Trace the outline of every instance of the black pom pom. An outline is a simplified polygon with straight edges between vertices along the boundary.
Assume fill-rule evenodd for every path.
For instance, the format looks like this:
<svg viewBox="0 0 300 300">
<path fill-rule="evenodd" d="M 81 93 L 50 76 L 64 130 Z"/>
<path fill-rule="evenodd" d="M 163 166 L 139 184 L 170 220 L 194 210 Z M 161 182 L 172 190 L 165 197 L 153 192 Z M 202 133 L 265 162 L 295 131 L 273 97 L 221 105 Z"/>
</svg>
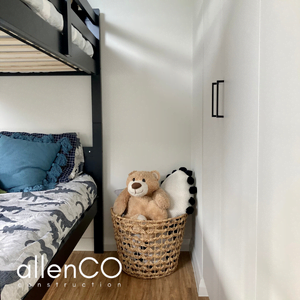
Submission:
<svg viewBox="0 0 300 300">
<path fill-rule="evenodd" d="M 172 173 L 176 172 L 178 170 L 173 170 Z"/>
<path fill-rule="evenodd" d="M 191 186 L 189 190 L 190 194 L 196 194 L 197 192 L 197 187 L 193 186 L 192 188 Z"/>
<path fill-rule="evenodd" d="M 195 200 L 192 196 L 189 200 L 189 202 L 192 206 L 193 205 L 195 204 Z"/>
<path fill-rule="evenodd" d="M 191 170 L 187 170 L 186 173 L 188 176 L 192 176 L 192 171 Z"/>
<path fill-rule="evenodd" d="M 186 211 L 187 214 L 192 214 L 194 212 L 194 208 L 190 206 L 190 207 L 187 208 Z"/>
<path fill-rule="evenodd" d="M 194 178 L 190 176 L 187 178 L 187 183 L 191 185 L 194 184 Z"/>
<path fill-rule="evenodd" d="M 163 184 L 164 180 L 163 181 L 162 179 L 161 184 Z"/>
<path fill-rule="evenodd" d="M 178 169 L 186 173 L 187 169 L 185 167 L 182 167 Z"/>
<path fill-rule="evenodd" d="M 165 177 L 167 178 L 171 175 L 169 174 Z"/>
</svg>

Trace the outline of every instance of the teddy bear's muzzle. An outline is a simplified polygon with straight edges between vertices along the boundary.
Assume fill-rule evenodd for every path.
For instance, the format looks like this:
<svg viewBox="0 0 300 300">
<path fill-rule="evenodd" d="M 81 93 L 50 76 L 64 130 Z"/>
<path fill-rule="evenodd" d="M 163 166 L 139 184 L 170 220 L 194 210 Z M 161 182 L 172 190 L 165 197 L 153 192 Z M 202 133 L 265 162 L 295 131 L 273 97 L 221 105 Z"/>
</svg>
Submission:
<svg viewBox="0 0 300 300">
<path fill-rule="evenodd" d="M 135 189 L 139 189 L 142 185 L 140 183 L 136 182 L 132 184 L 132 188 Z"/>
</svg>

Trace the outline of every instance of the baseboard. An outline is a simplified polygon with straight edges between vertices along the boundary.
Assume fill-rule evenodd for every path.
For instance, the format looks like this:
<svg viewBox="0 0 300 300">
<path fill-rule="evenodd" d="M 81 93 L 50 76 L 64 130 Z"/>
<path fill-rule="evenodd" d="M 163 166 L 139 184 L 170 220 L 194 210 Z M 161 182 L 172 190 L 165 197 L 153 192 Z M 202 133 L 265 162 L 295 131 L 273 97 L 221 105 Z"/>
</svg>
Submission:
<svg viewBox="0 0 300 300">
<path fill-rule="evenodd" d="M 94 239 L 92 238 L 81 238 L 81 239 L 76 246 L 74 250 L 75 251 L 94 251 Z M 106 239 L 104 243 L 104 251 L 117 251 L 117 249 L 116 244 L 114 239 Z M 181 247 L 181 251 L 189 251 L 190 239 L 184 239 Z"/>
<path fill-rule="evenodd" d="M 205 282 L 203 278 L 202 277 L 199 285 L 197 288 L 198 292 L 198 296 L 201 297 L 209 297 L 206 287 Z"/>
<path fill-rule="evenodd" d="M 107 251 L 117 251 L 117 248 L 116 243 L 114 238 L 113 237 L 111 238 L 106 238 L 104 241 L 104 250 Z"/>
<path fill-rule="evenodd" d="M 182 245 L 181 247 L 181 251 L 189 251 L 190 245 L 190 239 L 183 239 Z"/>
<path fill-rule="evenodd" d="M 197 288 L 198 296 L 201 297 L 207 297 L 209 296 L 206 288 L 205 282 L 201 273 L 200 263 L 198 257 L 195 252 L 196 251 L 192 251 L 191 254 L 191 259 L 194 272 L 195 279 Z"/>
<path fill-rule="evenodd" d="M 74 251 L 94 251 L 94 239 L 92 238 L 81 238 L 78 243 L 74 249 Z"/>
<path fill-rule="evenodd" d="M 196 283 L 198 294 L 199 296 L 199 288 L 201 280 L 200 266 L 200 262 L 199 264 L 197 257 L 195 253 L 196 252 L 192 250 L 190 253 L 191 255 L 191 260 L 194 273 Z"/>
</svg>

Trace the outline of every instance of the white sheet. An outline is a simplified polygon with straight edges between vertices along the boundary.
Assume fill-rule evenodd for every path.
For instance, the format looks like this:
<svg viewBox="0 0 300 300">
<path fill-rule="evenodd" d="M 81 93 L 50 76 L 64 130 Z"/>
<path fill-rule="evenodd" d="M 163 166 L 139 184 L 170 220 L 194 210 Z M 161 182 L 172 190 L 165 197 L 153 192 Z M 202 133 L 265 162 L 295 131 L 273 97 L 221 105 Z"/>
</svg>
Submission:
<svg viewBox="0 0 300 300">
<path fill-rule="evenodd" d="M 51 25 L 56 28 L 60 31 L 62 31 L 64 27 L 64 21 L 62 16 L 56 9 L 52 3 L 47 0 L 20 0 L 29 6 L 34 12 Z M 82 35 L 76 28 L 72 26 L 71 34 L 72 42 L 90 56 L 92 57 L 94 53 L 93 48 L 90 42 L 85 39 Z"/>
</svg>

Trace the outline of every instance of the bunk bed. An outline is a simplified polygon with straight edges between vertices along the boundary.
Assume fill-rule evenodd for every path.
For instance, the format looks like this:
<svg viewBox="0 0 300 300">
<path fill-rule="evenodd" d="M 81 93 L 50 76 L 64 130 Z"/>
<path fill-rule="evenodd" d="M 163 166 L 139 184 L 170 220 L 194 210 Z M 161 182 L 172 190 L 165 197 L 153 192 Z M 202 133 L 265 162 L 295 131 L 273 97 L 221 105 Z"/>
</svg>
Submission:
<svg viewBox="0 0 300 300">
<path fill-rule="evenodd" d="M 62 267 L 90 223 L 94 219 L 94 253 L 103 253 L 103 234 L 102 157 L 102 123 L 101 100 L 100 47 L 100 13 L 98 9 L 93 10 L 86 0 L 50 0 L 46 4 L 56 9 L 63 22 L 60 28 L 55 27 L 44 18 L 42 14 L 36 11 L 36 7 L 31 5 L 32 0 L 0 0 L 0 76 L 69 76 L 84 75 L 91 76 L 93 147 L 84 147 L 85 162 L 84 167 L 84 172 L 91 175 L 97 185 L 98 191 L 96 199 L 75 224 L 59 246 L 58 250 L 48 265 L 56 264 Z M 52 283 L 54 279 L 49 277 L 46 271 L 44 278 L 40 278 L 23 299 L 42 299 L 48 288 L 47 284 Z M 93 53 L 87 53 L 78 45 L 82 42 L 74 43 L 73 34 L 82 35 L 84 42 L 92 46 Z M 89 28 L 86 24 L 91 24 L 93 28 L 92 32 Z"/>
</svg>

